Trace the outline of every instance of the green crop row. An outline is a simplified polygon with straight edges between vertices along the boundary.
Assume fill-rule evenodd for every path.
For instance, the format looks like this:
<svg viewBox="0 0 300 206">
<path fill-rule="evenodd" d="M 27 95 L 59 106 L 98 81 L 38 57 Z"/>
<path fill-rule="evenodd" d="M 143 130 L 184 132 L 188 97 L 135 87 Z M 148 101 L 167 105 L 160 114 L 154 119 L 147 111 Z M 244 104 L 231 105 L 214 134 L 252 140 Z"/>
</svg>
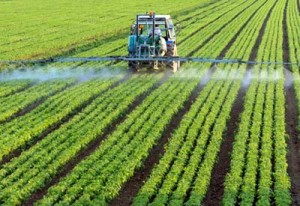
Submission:
<svg viewBox="0 0 300 206">
<path fill-rule="evenodd" d="M 95 80 L 79 84 L 49 98 L 43 103 L 38 107 L 23 116 L 16 118 L 11 121 L 4 124 L 0 125 L 1 138 L 0 139 L 0 159 L 2 160 L 3 157 L 13 151 L 27 144 L 30 145 L 33 140 L 35 139 L 54 124 L 58 123 L 71 114 L 77 111 L 77 109 L 106 89 L 116 81 L 116 78 L 112 78 L 107 80 Z"/>
<path fill-rule="evenodd" d="M 74 83 L 74 80 L 65 81 L 59 80 L 51 80 L 49 81 L 43 82 L 15 95 L 11 95 L 6 97 L 2 97 L 1 99 L 0 106 L 0 122 L 3 122 L 15 114 L 23 109 L 27 106 L 53 95 L 56 93 L 61 91 L 73 83 Z"/>
<path fill-rule="evenodd" d="M 56 131 L 47 136 L 40 142 L 28 150 L 24 152 L 17 158 L 2 167 L 0 171 L 0 186 L 1 190 L 0 199 L 1 203 L 12 205 L 17 205 L 28 198 L 36 190 L 43 187 L 64 165 L 78 154 L 78 152 L 87 147 L 88 144 L 103 134 L 106 129 L 110 127 L 114 120 L 123 115 L 127 111 L 128 107 L 132 104 L 136 97 L 145 92 L 158 81 L 158 77 L 152 75 L 140 76 L 134 77 L 115 88 L 107 91 L 102 95 L 94 100 L 89 106 L 79 113 L 66 124 Z M 35 168 L 31 168 L 33 164 Z"/>
<path fill-rule="evenodd" d="M 204 121 L 204 117 L 208 114 L 211 108 L 212 104 L 211 104 L 218 94 L 224 82 L 219 82 L 218 85 L 216 80 L 214 81 L 210 81 L 201 92 L 195 103 L 192 106 L 190 110 L 183 118 L 180 123 L 179 127 L 175 131 L 166 149 L 166 151 L 159 163 L 152 171 L 150 177 L 134 199 L 133 205 L 146 205 L 154 196 L 157 192 L 160 186 L 164 180 L 166 174 L 169 170 L 175 160 L 176 155 L 183 157 L 189 153 L 189 148 L 192 147 L 193 143 L 195 140 L 189 137 L 188 132 L 189 134 L 192 126 L 197 127 L 197 126 L 201 127 Z M 177 158 L 177 163 L 184 163 L 185 159 L 183 158 Z M 180 171 L 179 165 L 175 168 Z M 180 149 L 181 153 L 178 153 Z"/>
<path fill-rule="evenodd" d="M 1 100 L 2 98 L 10 95 L 15 93 L 26 89 L 32 85 L 33 83 L 32 81 L 28 80 L 10 80 L 12 81 L 8 81 L 0 82 L 0 96 Z"/>
<path fill-rule="evenodd" d="M 289 179 L 287 174 L 286 159 L 286 149 L 284 120 L 284 96 L 283 91 L 284 87 L 283 70 L 279 66 L 278 68 L 263 66 L 259 73 L 257 67 L 253 75 L 253 81 L 246 95 L 245 107 L 235 140 L 233 149 L 230 172 L 226 176 L 224 196 L 223 197 L 223 205 L 232 205 L 236 204 L 243 205 L 250 205 L 254 204 L 261 205 L 271 205 L 271 198 L 275 199 L 277 205 L 289 205 L 290 201 L 290 195 L 289 191 L 290 185 Z M 258 52 L 257 61 L 282 61 L 282 38 L 283 34 L 282 27 L 283 12 L 286 0 L 277 1 L 267 23 L 263 37 Z"/>
<path fill-rule="evenodd" d="M 56 203 L 63 204 L 79 204 L 81 203 L 101 205 L 110 200 L 117 195 L 123 183 L 133 175 L 135 169 L 141 166 L 142 162 L 149 154 L 150 149 L 153 147 L 161 136 L 167 124 L 170 123 L 172 117 L 182 106 L 198 83 L 200 78 L 204 71 L 202 71 L 196 75 L 191 76 L 187 73 L 178 73 L 149 95 L 144 102 L 128 115 L 126 120 L 116 128 L 93 154 L 80 163 L 57 185 L 49 189 L 48 193 L 42 201 L 36 204 L 52 204 Z"/>
<path fill-rule="evenodd" d="M 94 2 L 89 0 L 83 4 L 82 2 L 66 0 L 48 3 L 43 1 L 35 2 L 33 4 L 32 0 L 26 0 L 21 2 L 17 1 L 0 1 L 0 33 L 2 34 L 0 40 L 0 59 L 8 59 L 42 57 L 47 57 L 59 54 L 68 51 L 76 46 L 84 47 L 88 44 L 101 44 L 109 41 L 111 36 L 123 34 L 129 31 L 131 22 L 135 19 L 135 15 L 141 13 L 145 12 L 145 4 L 141 2 L 134 2 L 126 0 L 121 2 L 114 0 L 110 2 Z M 195 11 L 195 8 L 200 8 L 215 1 L 209 0 L 198 2 L 191 0 L 184 2 L 177 0 L 175 2 L 165 1 L 159 1 L 147 6 L 147 10 L 153 10 L 159 13 L 165 13 L 173 15 L 184 12 Z"/>
</svg>

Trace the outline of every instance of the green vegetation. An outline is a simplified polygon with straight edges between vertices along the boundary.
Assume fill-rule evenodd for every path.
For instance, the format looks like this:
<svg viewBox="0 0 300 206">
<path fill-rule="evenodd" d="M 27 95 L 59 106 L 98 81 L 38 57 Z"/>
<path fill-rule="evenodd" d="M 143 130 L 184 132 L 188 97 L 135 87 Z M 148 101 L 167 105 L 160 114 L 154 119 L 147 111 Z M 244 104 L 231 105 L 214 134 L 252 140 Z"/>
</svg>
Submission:
<svg viewBox="0 0 300 206">
<path fill-rule="evenodd" d="M 289 168 L 291 154 L 296 160 L 300 156 L 289 151 L 293 133 L 298 134 L 299 122 L 288 125 L 292 118 L 291 113 L 299 116 L 298 111 L 290 111 L 288 100 L 294 98 L 296 106 L 300 112 L 300 86 L 299 65 L 265 64 L 259 65 L 185 63 L 177 73 L 162 72 L 130 74 L 126 72 L 127 66 L 125 62 L 111 63 L 82 62 L 78 63 L 54 63 L 24 67 L 15 79 L 12 71 L 11 80 L 0 79 L 0 205 L 98 205 L 121 204 L 161 206 L 166 205 L 178 206 L 183 205 L 273 205 L 286 206 L 294 204 L 297 193 L 297 179 Z M 300 62 L 300 33 L 299 0 L 217 0 L 185 1 L 174 0 L 142 1 L 84 1 L 56 0 L 51 2 L 26 0 L 0 1 L 0 59 L 23 59 L 62 56 L 76 57 L 126 55 L 129 29 L 137 13 L 153 10 L 161 14 L 170 14 L 184 28 L 178 35 L 178 52 L 180 56 L 195 56 L 211 58 L 225 58 L 264 62 Z M 0 65 L 10 72 L 15 66 Z M 21 76 L 25 71 L 39 74 Z M 300 166 L 292 165 L 300 171 Z"/>
</svg>

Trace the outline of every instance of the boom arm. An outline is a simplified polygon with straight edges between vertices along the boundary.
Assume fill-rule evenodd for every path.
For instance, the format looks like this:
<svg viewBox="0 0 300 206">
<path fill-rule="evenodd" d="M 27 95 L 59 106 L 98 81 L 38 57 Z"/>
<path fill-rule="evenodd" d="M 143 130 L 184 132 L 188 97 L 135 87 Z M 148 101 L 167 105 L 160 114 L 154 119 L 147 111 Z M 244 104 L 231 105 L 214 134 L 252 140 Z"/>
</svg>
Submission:
<svg viewBox="0 0 300 206">
<path fill-rule="evenodd" d="M 214 59 L 199 57 L 185 57 L 173 56 L 167 57 L 169 56 L 155 57 L 141 58 L 137 58 L 126 56 L 108 56 L 106 57 L 81 57 L 51 58 L 47 59 L 27 60 L 0 60 L 0 64 L 42 64 L 58 62 L 64 63 L 67 62 L 95 62 L 126 61 L 126 62 L 131 61 L 136 61 L 151 62 L 156 61 L 167 62 L 178 61 L 182 63 L 185 62 L 189 62 L 210 63 L 217 63 L 240 64 L 245 64 L 260 65 L 264 64 L 271 65 L 300 65 L 300 63 L 292 62 L 264 62 L 250 61 L 246 61 L 239 59 Z"/>
</svg>

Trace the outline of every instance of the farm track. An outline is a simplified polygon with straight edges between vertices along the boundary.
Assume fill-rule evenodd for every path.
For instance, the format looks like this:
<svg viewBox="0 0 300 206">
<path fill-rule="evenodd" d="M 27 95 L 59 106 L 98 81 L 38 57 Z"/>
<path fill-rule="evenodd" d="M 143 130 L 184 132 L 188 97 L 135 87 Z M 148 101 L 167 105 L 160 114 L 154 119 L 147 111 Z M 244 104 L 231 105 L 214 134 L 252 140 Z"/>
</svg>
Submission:
<svg viewBox="0 0 300 206">
<path fill-rule="evenodd" d="M 296 93 L 295 92 L 294 85 L 289 83 L 293 78 L 293 74 L 292 76 L 290 69 L 292 68 L 288 67 L 284 69 L 285 81 L 286 79 L 285 88 L 286 109 L 285 112 L 286 128 L 286 132 L 288 136 L 287 145 L 288 143 L 288 152 L 287 156 L 288 166 L 288 173 L 291 179 L 291 185 L 292 205 L 300 205 L 300 142 L 299 135 L 300 137 L 299 127 L 299 123 L 298 119 L 299 113 L 297 105 Z M 284 12 L 283 27 L 283 60 L 287 62 L 290 60 L 289 53 L 289 44 L 288 40 L 289 40 L 287 20 L 288 1 L 285 6 Z M 299 1 L 297 1 L 298 5 L 299 7 Z"/>
<path fill-rule="evenodd" d="M 153 168 L 159 161 L 161 157 L 164 154 L 165 150 L 164 151 L 165 146 L 168 142 L 176 128 L 178 127 L 183 117 L 189 110 L 192 105 L 193 104 L 203 88 L 207 84 L 202 81 L 208 81 L 211 77 L 216 69 L 214 66 L 202 79 L 196 88 L 192 92 L 188 100 L 184 104 L 183 106 L 173 118 L 163 133 L 163 135 L 156 145 L 151 150 L 148 156 L 144 162 L 144 166 L 138 170 L 136 170 L 133 176 L 125 183 L 123 185 L 118 195 L 114 200 L 110 202 L 109 206 L 124 206 L 131 205 L 133 199 L 136 195 L 146 180 L 150 175 Z"/>
<path fill-rule="evenodd" d="M 82 111 L 94 100 L 98 97 L 102 95 L 105 91 L 103 91 L 99 93 L 99 94 L 92 97 L 85 102 L 81 105 L 75 110 L 63 118 L 58 122 L 53 124 L 43 132 L 29 144 L 24 145 L 24 147 L 16 149 L 13 151 L 8 155 L 4 157 L 2 161 L 0 161 L 0 165 L 2 165 L 9 162 L 14 158 L 20 156 L 22 152 L 27 150 L 29 149 L 45 138 L 45 137 L 61 127 L 64 124 L 70 121 L 74 116 Z M 131 77 L 130 73 L 121 79 L 112 84 L 108 89 L 111 89 L 116 87 L 123 82 L 124 82 Z"/>
<path fill-rule="evenodd" d="M 116 128 L 119 124 L 120 124 L 127 118 L 127 114 L 129 114 L 136 109 L 151 92 L 158 88 L 169 78 L 172 73 L 166 73 L 156 84 L 145 93 L 137 97 L 135 101 L 131 104 L 127 110 L 124 115 L 121 116 L 112 123 L 111 126 L 104 131 L 104 134 L 94 140 L 94 141 L 90 142 L 86 148 L 78 153 L 77 155 L 68 162 L 65 165 L 53 178 L 50 182 L 46 184 L 46 186 L 38 190 L 32 194 L 30 198 L 23 203 L 24 206 L 30 205 L 34 205 L 35 202 L 42 199 L 45 194 L 47 194 L 49 188 L 57 184 L 61 179 L 69 174 L 77 164 L 90 155 L 101 145 L 102 141 L 106 139 Z"/>
</svg>

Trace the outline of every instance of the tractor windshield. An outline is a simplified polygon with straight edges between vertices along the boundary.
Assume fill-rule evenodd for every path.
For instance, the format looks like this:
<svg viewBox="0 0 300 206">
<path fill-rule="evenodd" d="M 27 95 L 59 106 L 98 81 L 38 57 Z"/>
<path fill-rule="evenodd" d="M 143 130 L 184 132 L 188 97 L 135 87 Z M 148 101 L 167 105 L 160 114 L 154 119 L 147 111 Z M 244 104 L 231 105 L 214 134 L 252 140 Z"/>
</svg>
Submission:
<svg viewBox="0 0 300 206">
<path fill-rule="evenodd" d="M 153 18 L 139 18 L 138 24 L 139 26 L 139 34 L 142 35 L 152 35 L 153 31 Z M 165 37 L 167 36 L 166 25 L 166 19 L 162 18 L 156 18 L 154 24 L 155 24 L 154 27 L 155 27 L 154 30 L 155 35 L 157 35 Z"/>
</svg>

